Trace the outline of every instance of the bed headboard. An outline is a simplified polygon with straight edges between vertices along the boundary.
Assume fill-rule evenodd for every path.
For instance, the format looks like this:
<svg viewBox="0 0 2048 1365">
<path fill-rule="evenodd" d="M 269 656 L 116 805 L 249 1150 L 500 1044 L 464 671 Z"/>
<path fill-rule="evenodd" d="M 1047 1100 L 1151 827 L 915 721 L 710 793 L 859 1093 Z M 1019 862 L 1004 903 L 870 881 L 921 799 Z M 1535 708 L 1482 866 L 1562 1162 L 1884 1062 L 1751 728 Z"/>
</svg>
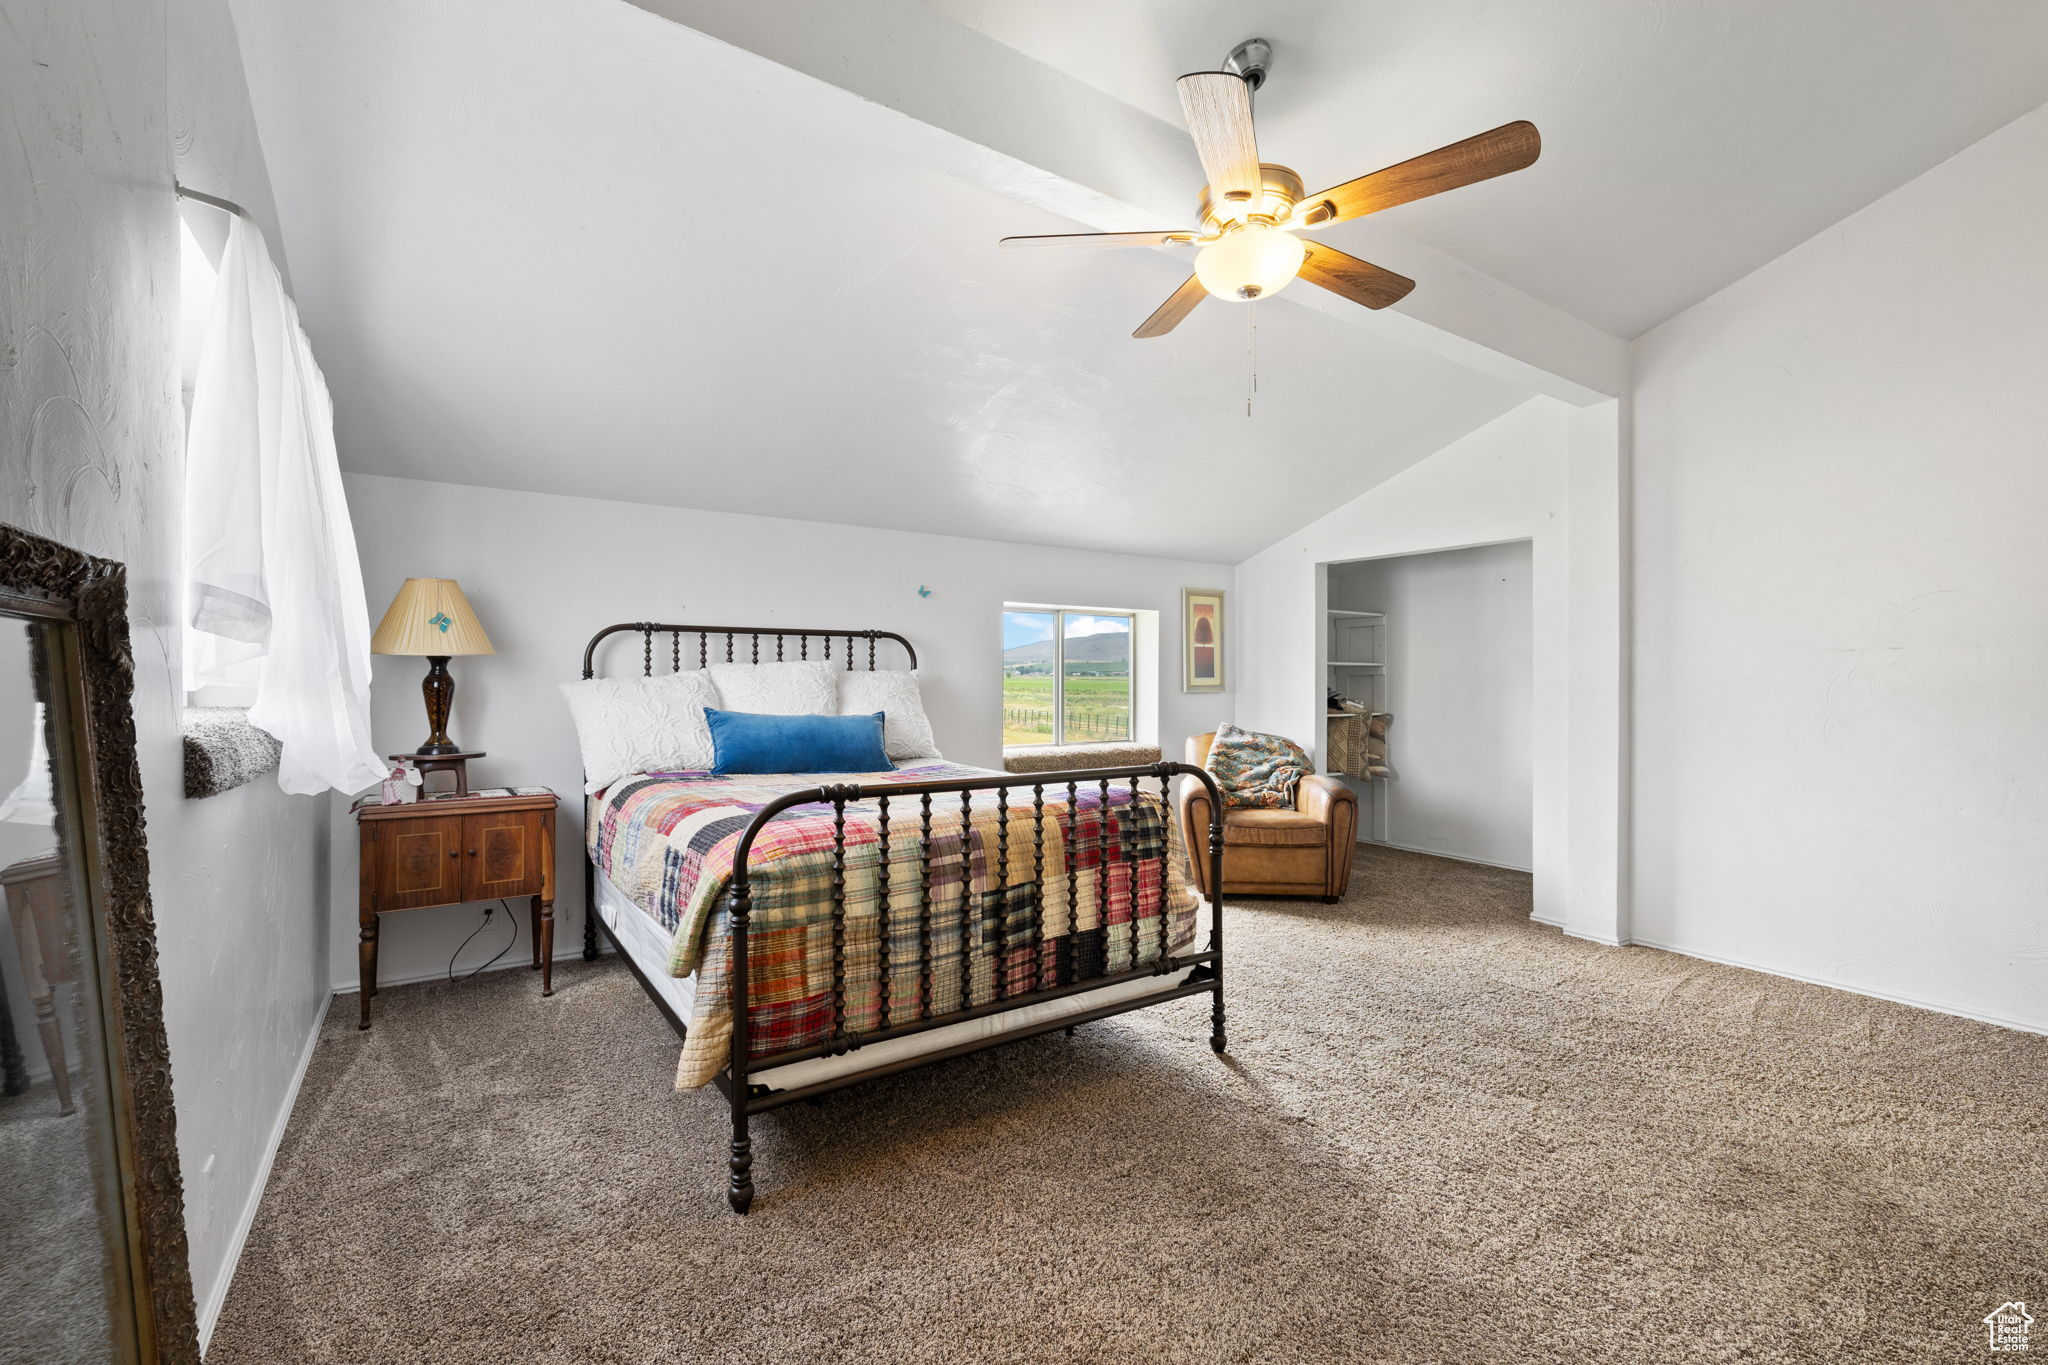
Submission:
<svg viewBox="0 0 2048 1365">
<path fill-rule="evenodd" d="M 611 635 L 636 632 L 643 636 L 643 676 L 653 675 L 657 635 L 668 635 L 671 670 L 681 672 L 685 654 L 684 635 L 696 635 L 696 665 L 701 668 L 713 662 L 775 662 L 812 659 L 813 641 L 819 641 L 817 657 L 830 662 L 843 656 L 847 670 L 854 671 L 860 644 L 865 643 L 865 668 L 875 670 L 877 642 L 888 639 L 900 645 L 912 669 L 917 667 L 917 653 L 905 637 L 890 631 L 736 626 L 732 627 L 651 622 L 630 622 L 611 625 L 599 630 L 584 648 L 582 678 L 593 678 L 597 647 Z M 763 658 L 764 641 L 773 646 L 773 657 Z M 722 648 L 712 642 L 722 636 Z M 842 643 L 835 656 L 834 641 Z"/>
</svg>

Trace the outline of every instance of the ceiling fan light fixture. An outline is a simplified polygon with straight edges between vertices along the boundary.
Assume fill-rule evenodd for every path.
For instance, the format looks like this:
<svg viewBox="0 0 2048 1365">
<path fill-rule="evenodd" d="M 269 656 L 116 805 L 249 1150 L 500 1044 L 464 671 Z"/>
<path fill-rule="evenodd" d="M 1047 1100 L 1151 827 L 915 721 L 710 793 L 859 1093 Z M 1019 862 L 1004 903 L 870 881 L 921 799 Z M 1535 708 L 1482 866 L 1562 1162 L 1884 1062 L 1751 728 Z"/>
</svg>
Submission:
<svg viewBox="0 0 2048 1365">
<path fill-rule="evenodd" d="M 1291 233 L 1255 221 L 1225 232 L 1221 239 L 1203 248 L 1196 258 L 1195 272 L 1204 289 L 1214 297 L 1242 302 L 1272 296 L 1297 275 L 1306 256 L 1306 245 Z"/>
<path fill-rule="evenodd" d="M 1232 52 L 1221 70 L 1189 72 L 1176 82 L 1181 108 L 1207 183 L 1198 201 L 1197 229 L 1004 237 L 1004 248 L 1198 246 L 1195 270 L 1132 334 L 1135 339 L 1158 338 L 1174 330 L 1206 296 L 1246 302 L 1276 293 L 1298 274 L 1310 284 L 1368 309 L 1388 308 L 1408 295 L 1416 281 L 1295 232 L 1321 228 L 1527 168 L 1540 156 L 1541 138 L 1533 123 L 1515 121 L 1306 196 L 1300 175 L 1287 166 L 1260 160 L 1250 92 L 1263 85 L 1272 54 L 1270 44 L 1251 38 Z"/>
</svg>

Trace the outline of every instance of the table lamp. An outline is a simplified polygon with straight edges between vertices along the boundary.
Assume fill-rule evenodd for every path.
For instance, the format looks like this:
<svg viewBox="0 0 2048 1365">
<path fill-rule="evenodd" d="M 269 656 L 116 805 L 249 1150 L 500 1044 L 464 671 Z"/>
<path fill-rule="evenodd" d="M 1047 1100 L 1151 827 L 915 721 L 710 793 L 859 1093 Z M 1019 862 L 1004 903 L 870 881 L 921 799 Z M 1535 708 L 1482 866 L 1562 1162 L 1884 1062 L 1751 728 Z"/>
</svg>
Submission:
<svg viewBox="0 0 2048 1365">
<path fill-rule="evenodd" d="M 430 664 L 422 686 L 431 732 L 416 752 L 423 756 L 453 754 L 461 751 L 446 733 L 455 688 L 446 666 L 451 656 L 495 653 L 455 579 L 406 578 L 380 622 L 371 643 L 374 654 L 425 656 Z"/>
</svg>

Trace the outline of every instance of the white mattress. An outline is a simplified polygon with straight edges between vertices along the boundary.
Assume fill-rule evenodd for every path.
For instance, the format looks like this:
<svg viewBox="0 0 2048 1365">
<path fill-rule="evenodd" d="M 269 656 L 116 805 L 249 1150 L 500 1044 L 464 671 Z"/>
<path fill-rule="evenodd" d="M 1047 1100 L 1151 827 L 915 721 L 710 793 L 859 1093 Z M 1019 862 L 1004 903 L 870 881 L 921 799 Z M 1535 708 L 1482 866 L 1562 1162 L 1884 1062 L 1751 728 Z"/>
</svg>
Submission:
<svg viewBox="0 0 2048 1365">
<path fill-rule="evenodd" d="M 967 1020 L 915 1034 L 864 1044 L 857 1052 L 806 1060 L 748 1075 L 749 1082 L 777 1089 L 792 1089 L 994 1036 L 1029 1024 L 1048 1023 L 1181 984 L 1192 969 L 1188 968 L 1160 977 L 1140 978 Z M 670 935 L 598 869 L 595 874 L 599 915 L 650 984 L 686 1024 L 691 1018 L 696 984 L 694 975 L 682 978 L 669 975 Z"/>
</svg>

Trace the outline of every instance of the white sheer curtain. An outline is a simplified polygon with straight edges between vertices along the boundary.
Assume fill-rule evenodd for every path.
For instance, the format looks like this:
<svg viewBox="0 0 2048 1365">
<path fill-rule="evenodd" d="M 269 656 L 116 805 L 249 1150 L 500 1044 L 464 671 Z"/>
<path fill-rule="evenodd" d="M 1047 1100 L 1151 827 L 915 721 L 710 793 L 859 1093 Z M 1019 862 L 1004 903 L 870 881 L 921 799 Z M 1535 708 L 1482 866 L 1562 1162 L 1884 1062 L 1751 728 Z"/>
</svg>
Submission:
<svg viewBox="0 0 2048 1365">
<path fill-rule="evenodd" d="M 230 224 L 193 389 L 186 486 L 187 685 L 240 682 L 254 660 L 256 695 L 248 719 L 282 743 L 278 783 L 286 792 L 358 791 L 386 775 L 369 738 L 369 630 L 357 551 L 339 475 L 329 395 L 292 302 L 258 229 L 237 215 Z"/>
</svg>

